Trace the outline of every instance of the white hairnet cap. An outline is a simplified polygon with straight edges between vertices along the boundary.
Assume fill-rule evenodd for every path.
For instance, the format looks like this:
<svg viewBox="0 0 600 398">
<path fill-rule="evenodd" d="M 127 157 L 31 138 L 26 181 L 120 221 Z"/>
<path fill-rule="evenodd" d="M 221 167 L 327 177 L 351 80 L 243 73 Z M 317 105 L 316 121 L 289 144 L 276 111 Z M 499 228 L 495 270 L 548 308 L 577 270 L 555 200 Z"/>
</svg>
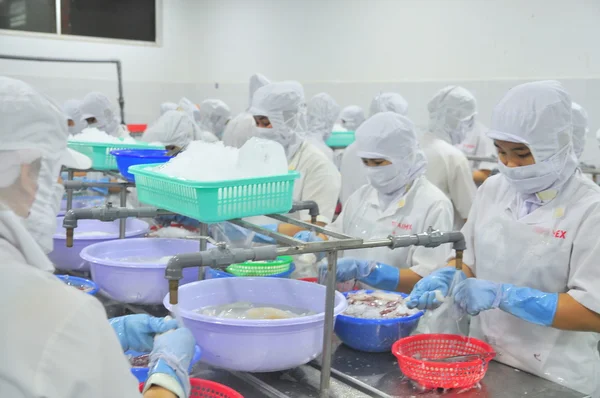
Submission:
<svg viewBox="0 0 600 398">
<path fill-rule="evenodd" d="M 214 134 L 218 137 L 222 137 L 225 127 L 225 126 L 231 117 L 231 112 L 229 107 L 223 101 L 216 99 L 206 99 L 200 105 L 200 120 L 199 124 L 201 128 Z"/>
<path fill-rule="evenodd" d="M 272 115 L 283 112 L 299 112 L 305 104 L 303 87 L 297 81 L 285 81 L 269 84 L 260 88 L 255 92 L 249 112 L 255 116 L 265 116 L 270 117 Z"/>
<path fill-rule="evenodd" d="M 184 97 L 182 98 L 181 98 L 178 104 L 178 108 L 185 112 L 191 119 L 197 123 L 200 119 L 200 112 L 197 106 L 193 102 L 188 99 Z"/>
<path fill-rule="evenodd" d="M 464 88 L 459 86 L 446 86 L 435 94 L 428 104 L 429 118 L 429 127 L 430 131 L 438 134 L 444 134 L 457 128 L 460 122 L 473 117 L 477 112 L 477 103 L 475 98 L 471 92 Z"/>
<path fill-rule="evenodd" d="M 84 121 L 89 118 L 95 118 L 97 121 L 97 126 L 93 126 L 111 135 L 118 135 L 119 133 L 118 128 L 120 123 L 116 112 L 108 97 L 102 93 L 96 92 L 91 92 L 86 95 L 82 101 L 81 110 L 82 112 L 81 121 Z"/>
<path fill-rule="evenodd" d="M 249 104 L 251 105 L 254 94 L 258 89 L 267 85 L 271 83 L 271 82 L 268 78 L 261 74 L 257 73 L 252 75 L 249 80 Z"/>
<path fill-rule="evenodd" d="M 390 161 L 399 174 L 404 174 L 403 183 L 408 182 L 425 172 L 427 163 L 425 156 L 419 145 L 414 125 L 408 118 L 393 112 L 381 112 L 366 120 L 355 132 L 355 140 L 357 148 L 357 155 L 362 158 L 371 159 L 385 159 Z"/>
<path fill-rule="evenodd" d="M 340 115 L 341 122 L 343 127 L 350 131 L 354 131 L 366 120 L 365 115 L 363 110 L 361 107 L 354 105 L 345 107 L 341 112 Z"/>
<path fill-rule="evenodd" d="M 522 84 L 511 89 L 494 108 L 490 130 L 487 135 L 492 139 L 522 143 L 528 146 L 532 153 L 536 162 L 540 162 L 549 158 L 571 142 L 572 132 L 572 105 L 570 97 L 560 83 L 556 81 L 542 81 Z"/>
<path fill-rule="evenodd" d="M 160 105 L 160 109 L 161 115 L 165 114 L 166 112 L 171 110 L 175 110 L 178 108 L 178 104 L 171 102 L 165 102 Z"/>
<path fill-rule="evenodd" d="M 375 96 L 371 102 L 370 109 L 370 117 L 378 113 L 390 111 L 402 115 L 406 115 L 408 111 L 408 103 L 400 94 L 391 92 L 387 92 L 385 93 L 381 93 Z"/>
<path fill-rule="evenodd" d="M 83 102 L 77 99 L 70 99 L 64 103 L 62 108 L 64 112 L 69 120 L 73 121 L 74 125 L 75 126 L 69 127 L 69 132 L 72 134 L 79 134 L 86 127 L 86 123 L 82 121 L 82 113 L 81 109 Z"/>
<path fill-rule="evenodd" d="M 23 161 L 36 160 L 23 153 L 36 153 L 38 157 L 58 157 L 60 164 L 72 168 L 83 170 L 91 167 L 91 160 L 84 155 L 67 148 L 68 131 L 66 118 L 59 106 L 24 82 L 6 77 L 0 77 L 0 151 L 17 151 L 22 154 L 13 156 L 10 158 L 21 165 Z M 8 186 L 4 182 L 10 179 L 7 172 L 15 166 L 4 153 L 0 165 L 0 186 Z"/>
<path fill-rule="evenodd" d="M 326 93 L 319 93 L 309 100 L 307 104 L 307 113 L 308 133 L 312 135 L 317 136 L 325 142 L 331 135 L 333 127 L 339 116 L 341 108 L 331 96 Z"/>
<path fill-rule="evenodd" d="M 193 123 L 189 117 L 181 111 L 171 110 L 164 114 L 142 134 L 141 140 L 147 142 L 159 142 L 166 146 L 169 145 L 175 145 L 179 147 L 184 147 L 194 140 L 194 128 Z"/>
<path fill-rule="evenodd" d="M 589 132 L 588 123 L 588 115 L 585 109 L 578 104 L 574 102 L 572 104 L 572 118 L 573 134 L 572 138 L 573 142 L 573 147 L 576 157 L 580 158 L 584 150 L 585 146 L 587 133 Z"/>
</svg>

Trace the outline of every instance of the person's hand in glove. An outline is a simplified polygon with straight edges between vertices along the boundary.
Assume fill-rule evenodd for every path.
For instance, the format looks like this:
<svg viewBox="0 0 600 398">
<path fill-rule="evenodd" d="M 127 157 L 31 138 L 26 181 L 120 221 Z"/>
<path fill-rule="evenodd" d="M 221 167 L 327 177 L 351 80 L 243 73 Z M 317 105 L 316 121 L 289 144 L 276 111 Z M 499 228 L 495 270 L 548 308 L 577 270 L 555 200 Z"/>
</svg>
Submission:
<svg viewBox="0 0 600 398">
<path fill-rule="evenodd" d="M 337 261 L 336 278 L 336 282 L 346 282 L 354 279 L 379 289 L 392 291 L 396 290 L 400 280 L 400 273 L 398 268 L 385 264 L 367 260 L 362 260 L 351 258 L 342 258 Z M 327 263 L 319 267 L 320 274 L 326 275 L 327 271 Z"/>
<path fill-rule="evenodd" d="M 191 390 L 188 371 L 194 352 L 195 344 L 195 340 L 191 332 L 186 328 L 180 328 L 156 337 L 152 351 L 150 355 L 149 372 L 149 376 L 144 388 L 144 392 L 153 385 L 162 387 L 174 393 L 180 398 L 184 398 L 189 396 Z"/>
<path fill-rule="evenodd" d="M 417 282 L 408 299 L 407 306 L 410 308 L 417 308 L 422 310 L 427 309 L 434 309 L 440 306 L 442 301 L 438 300 L 439 296 L 445 297 L 448 295 L 450 286 L 456 273 L 460 273 L 459 281 L 466 279 L 466 275 L 461 271 L 457 271 L 455 267 L 445 267 L 435 271 Z"/>
<path fill-rule="evenodd" d="M 454 302 L 459 308 L 470 315 L 477 315 L 482 311 L 498 308 L 515 316 L 532 323 L 545 326 L 552 325 L 557 308 L 558 300 L 558 293 L 548 293 L 526 287 L 520 287 L 510 284 L 504 284 L 473 278 L 469 278 L 457 285 L 454 291 Z"/>
<path fill-rule="evenodd" d="M 150 352 L 153 347 L 155 335 L 167 332 L 178 327 L 177 321 L 173 319 L 169 320 L 162 318 L 153 317 L 145 314 L 134 314 L 110 319 L 109 321 L 116 333 L 122 347 L 123 351 L 132 350 L 140 352 Z"/>
</svg>

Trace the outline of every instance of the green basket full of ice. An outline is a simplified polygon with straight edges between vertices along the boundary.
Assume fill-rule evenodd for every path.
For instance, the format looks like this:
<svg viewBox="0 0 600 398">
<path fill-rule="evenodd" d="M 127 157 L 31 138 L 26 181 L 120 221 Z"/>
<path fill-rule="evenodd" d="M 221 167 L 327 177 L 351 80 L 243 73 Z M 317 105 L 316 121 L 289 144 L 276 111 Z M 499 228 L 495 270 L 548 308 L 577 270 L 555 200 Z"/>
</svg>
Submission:
<svg viewBox="0 0 600 398">
<path fill-rule="evenodd" d="M 166 163 L 158 164 L 130 166 L 129 172 L 135 175 L 137 194 L 140 201 L 147 204 L 193 218 L 201 222 L 212 223 L 233 219 L 268 214 L 281 214 L 289 211 L 293 203 L 294 182 L 301 176 L 297 171 L 287 171 L 287 160 L 282 147 L 272 141 L 261 140 L 252 138 L 241 149 L 226 147 L 221 143 L 192 142 L 185 151 Z"/>
<path fill-rule="evenodd" d="M 68 147 L 89 157 L 92 161 L 92 168 L 96 170 L 118 170 L 115 157 L 110 153 L 112 150 L 125 149 L 164 149 L 164 147 L 158 143 L 149 143 L 137 141 L 130 137 L 121 138 L 113 137 L 103 132 L 96 129 L 84 129 L 83 133 L 73 136 L 69 136 Z"/>
<path fill-rule="evenodd" d="M 355 133 L 351 131 L 347 131 L 343 132 L 333 132 L 329 138 L 326 143 L 329 147 L 336 148 L 344 148 L 348 146 L 354 142 L 355 138 Z"/>
</svg>

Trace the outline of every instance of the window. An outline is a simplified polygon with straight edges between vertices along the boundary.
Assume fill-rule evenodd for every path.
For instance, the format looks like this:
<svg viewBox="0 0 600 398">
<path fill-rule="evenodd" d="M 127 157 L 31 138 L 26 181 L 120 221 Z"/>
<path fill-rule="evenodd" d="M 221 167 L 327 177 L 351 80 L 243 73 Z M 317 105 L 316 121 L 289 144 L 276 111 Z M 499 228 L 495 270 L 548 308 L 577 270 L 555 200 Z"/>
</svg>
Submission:
<svg viewBox="0 0 600 398">
<path fill-rule="evenodd" d="M 0 29 L 74 36 L 78 36 L 151 42 L 157 42 L 157 19 L 156 5 L 158 0 L 0 0 Z"/>
<path fill-rule="evenodd" d="M 57 33 L 56 18 L 56 0 L 0 0 L 0 29 L 47 33 Z"/>
<path fill-rule="evenodd" d="M 154 0 L 61 0 L 61 34 L 96 37 L 154 42 L 156 41 L 156 9 Z"/>
</svg>

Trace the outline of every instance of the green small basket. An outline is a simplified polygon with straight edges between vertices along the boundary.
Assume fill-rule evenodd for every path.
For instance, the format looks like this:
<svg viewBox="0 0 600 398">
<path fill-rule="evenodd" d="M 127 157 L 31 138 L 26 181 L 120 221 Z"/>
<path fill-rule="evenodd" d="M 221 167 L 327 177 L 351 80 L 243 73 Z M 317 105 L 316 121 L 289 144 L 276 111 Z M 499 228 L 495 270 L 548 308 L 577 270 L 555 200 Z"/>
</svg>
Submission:
<svg viewBox="0 0 600 398">
<path fill-rule="evenodd" d="M 290 256 L 282 256 L 277 258 L 277 260 L 260 262 L 248 262 L 237 264 L 233 264 L 227 267 L 226 270 L 230 274 L 241 277 L 258 276 L 269 276 L 284 273 L 290 269 L 293 258 Z"/>
<path fill-rule="evenodd" d="M 140 201 L 144 203 L 198 220 L 205 223 L 214 223 L 234 219 L 259 215 L 287 213 L 292 208 L 294 183 L 300 176 L 299 172 L 291 171 L 285 175 L 222 181 L 206 182 L 192 181 L 168 176 L 151 169 L 162 164 L 130 165 L 129 172 L 135 176 L 137 194 Z"/>
<path fill-rule="evenodd" d="M 348 146 L 354 142 L 355 138 L 355 133 L 349 131 L 347 132 L 332 132 L 331 136 L 326 142 L 327 145 L 332 148 L 344 148 Z"/>
<path fill-rule="evenodd" d="M 68 147 L 89 157 L 92 161 L 92 168 L 95 170 L 118 170 L 115 157 L 110 153 L 112 150 L 125 149 L 164 149 L 163 146 L 150 145 L 149 143 L 140 142 L 134 143 L 108 143 L 86 142 L 68 141 Z"/>
</svg>

